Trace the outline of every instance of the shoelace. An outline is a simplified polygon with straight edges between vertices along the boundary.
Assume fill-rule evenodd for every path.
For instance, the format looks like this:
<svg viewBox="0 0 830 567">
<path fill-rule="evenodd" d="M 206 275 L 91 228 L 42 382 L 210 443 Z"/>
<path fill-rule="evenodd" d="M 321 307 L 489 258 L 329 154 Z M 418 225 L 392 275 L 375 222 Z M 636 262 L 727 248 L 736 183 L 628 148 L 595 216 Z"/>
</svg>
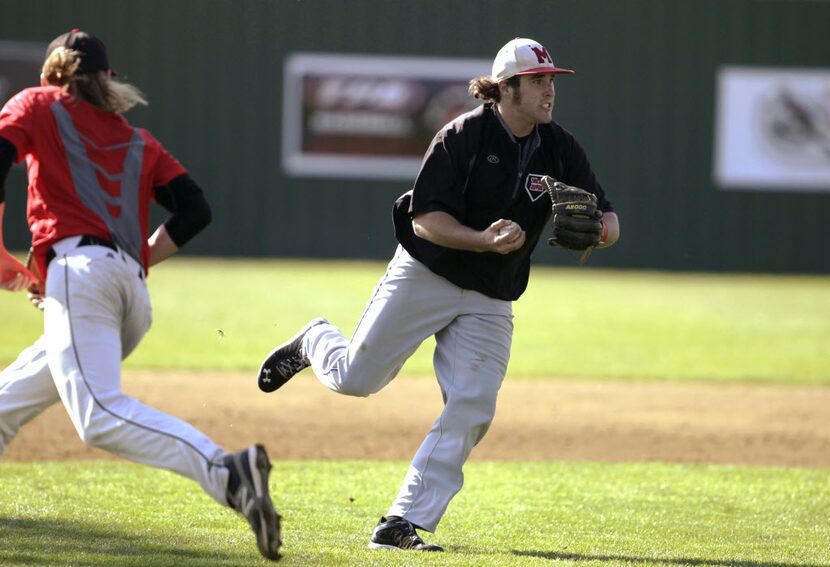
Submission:
<svg viewBox="0 0 830 567">
<path fill-rule="evenodd" d="M 405 537 L 401 545 L 402 548 L 410 549 L 424 544 L 423 540 L 416 534 L 412 534 Z"/>
<path fill-rule="evenodd" d="M 407 522 L 402 522 L 393 532 L 396 545 L 402 548 L 408 549 L 424 543 L 423 542 L 411 524 Z"/>
</svg>

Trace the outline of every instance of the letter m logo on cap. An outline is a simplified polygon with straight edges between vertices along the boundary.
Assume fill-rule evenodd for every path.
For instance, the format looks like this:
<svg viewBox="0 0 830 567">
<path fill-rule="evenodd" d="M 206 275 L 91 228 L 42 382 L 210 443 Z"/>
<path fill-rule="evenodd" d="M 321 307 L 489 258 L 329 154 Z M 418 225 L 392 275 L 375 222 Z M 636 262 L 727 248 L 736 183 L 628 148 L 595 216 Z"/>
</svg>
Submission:
<svg viewBox="0 0 830 567">
<path fill-rule="evenodd" d="M 546 63 L 553 64 L 552 59 L 545 47 L 538 45 L 540 46 L 529 46 L 536 56 L 537 58 L 537 62 L 541 64 Z"/>
</svg>

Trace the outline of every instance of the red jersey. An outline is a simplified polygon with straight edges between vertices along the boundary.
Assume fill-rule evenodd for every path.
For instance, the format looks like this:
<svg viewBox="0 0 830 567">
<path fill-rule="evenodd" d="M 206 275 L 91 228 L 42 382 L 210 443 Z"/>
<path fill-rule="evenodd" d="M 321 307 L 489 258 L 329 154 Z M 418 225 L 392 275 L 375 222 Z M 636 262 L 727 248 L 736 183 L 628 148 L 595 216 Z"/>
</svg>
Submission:
<svg viewBox="0 0 830 567">
<path fill-rule="evenodd" d="M 147 130 L 133 127 L 119 114 L 103 110 L 87 102 L 74 98 L 59 87 L 26 88 L 8 101 L 0 113 L 0 135 L 16 146 L 18 160 L 26 159 L 28 175 L 27 218 L 36 255 L 45 274 L 45 256 L 53 243 L 69 236 L 90 235 L 111 240 L 146 267 L 150 261 L 147 240 L 148 211 L 154 187 L 164 185 L 187 171 Z"/>
</svg>

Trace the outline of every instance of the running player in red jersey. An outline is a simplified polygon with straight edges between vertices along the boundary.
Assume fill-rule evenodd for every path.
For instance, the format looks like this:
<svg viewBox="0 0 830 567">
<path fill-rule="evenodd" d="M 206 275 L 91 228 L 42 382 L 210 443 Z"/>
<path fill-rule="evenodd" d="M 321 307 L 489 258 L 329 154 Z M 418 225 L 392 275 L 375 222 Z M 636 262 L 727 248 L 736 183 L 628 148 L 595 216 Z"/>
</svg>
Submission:
<svg viewBox="0 0 830 567">
<path fill-rule="evenodd" d="M 151 326 L 151 307 L 146 281 L 148 268 L 173 254 L 211 221 L 211 210 L 201 191 L 181 164 L 147 131 L 130 125 L 121 115 L 137 104 L 147 103 L 134 86 L 113 79 L 104 44 L 97 38 L 77 29 L 57 37 L 48 48 L 39 88 L 27 88 L 13 97 L 0 112 L 0 287 L 10 290 L 42 288 L 44 317 L 44 335 L 0 373 L 0 454 L 22 425 L 60 399 L 82 440 L 89 444 L 130 460 L 174 471 L 198 482 L 213 499 L 243 514 L 255 532 L 260 553 L 271 560 L 279 558 L 280 519 L 270 499 L 268 481 L 271 466 L 264 448 L 258 445 L 230 454 L 191 425 L 148 407 L 121 392 L 120 361 L 131 353 Z M 2 236 L 6 176 L 13 162 L 27 160 L 28 183 L 27 215 L 38 273 L 27 269 L 6 250 Z M 148 210 L 154 200 L 172 214 L 148 239 Z"/>
</svg>

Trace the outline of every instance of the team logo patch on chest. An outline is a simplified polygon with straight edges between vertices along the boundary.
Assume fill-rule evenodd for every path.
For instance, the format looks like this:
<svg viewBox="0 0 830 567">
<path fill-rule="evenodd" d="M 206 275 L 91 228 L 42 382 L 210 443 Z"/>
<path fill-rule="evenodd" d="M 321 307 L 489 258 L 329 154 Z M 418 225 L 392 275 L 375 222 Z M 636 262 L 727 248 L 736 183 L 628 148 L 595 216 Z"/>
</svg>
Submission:
<svg viewBox="0 0 830 567">
<path fill-rule="evenodd" d="M 542 182 L 543 175 L 537 174 L 529 174 L 526 179 L 525 188 L 531 200 L 534 201 L 538 200 L 541 196 L 545 194 L 546 190 Z"/>
</svg>

